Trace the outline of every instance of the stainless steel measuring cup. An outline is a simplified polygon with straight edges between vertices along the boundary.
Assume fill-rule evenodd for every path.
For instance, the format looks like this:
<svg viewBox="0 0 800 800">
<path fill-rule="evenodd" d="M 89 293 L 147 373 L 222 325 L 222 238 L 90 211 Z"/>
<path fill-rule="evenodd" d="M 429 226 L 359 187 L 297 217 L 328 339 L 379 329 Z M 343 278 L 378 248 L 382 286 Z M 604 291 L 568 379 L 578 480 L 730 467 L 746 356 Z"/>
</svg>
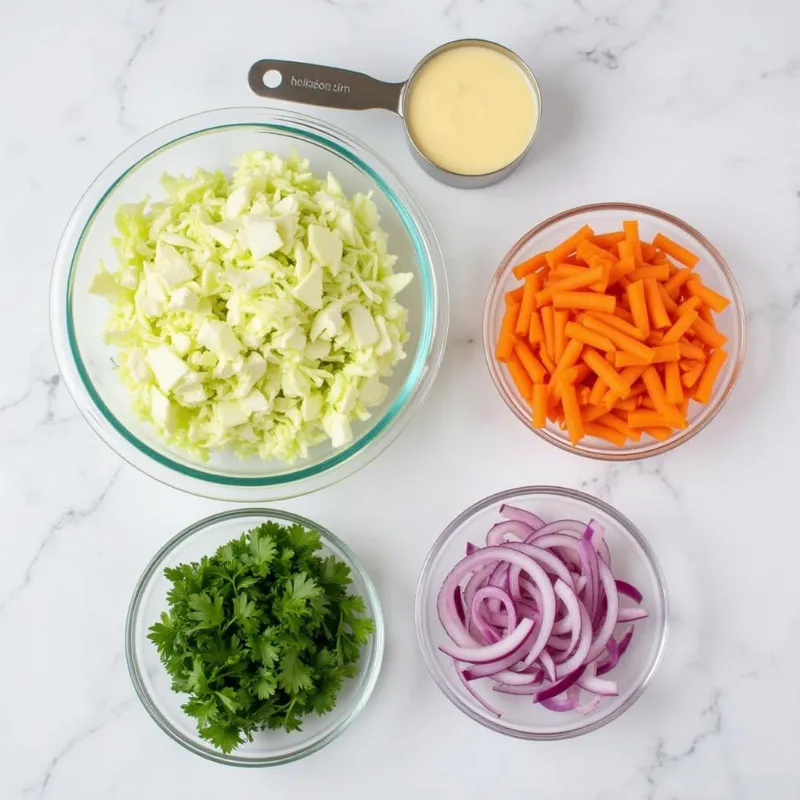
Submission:
<svg viewBox="0 0 800 800">
<path fill-rule="evenodd" d="M 527 64 L 515 53 L 502 45 L 482 39 L 462 39 L 449 42 L 433 50 L 417 63 L 407 80 L 399 83 L 388 83 L 359 72 L 332 67 L 299 62 L 270 59 L 259 60 L 250 67 L 248 78 L 252 91 L 263 97 L 339 109 L 361 110 L 379 108 L 394 112 L 403 119 L 407 141 L 413 155 L 426 172 L 443 183 L 460 188 L 480 188 L 497 182 L 508 176 L 521 162 L 529 150 L 537 134 L 541 117 L 541 97 L 536 79 Z M 482 174 L 461 174 L 442 168 L 426 157 L 414 141 L 406 121 L 406 106 L 409 90 L 422 67 L 439 54 L 449 49 L 471 45 L 493 49 L 514 61 L 528 80 L 537 106 L 536 121 L 527 146 L 513 161 L 497 170 Z"/>
</svg>

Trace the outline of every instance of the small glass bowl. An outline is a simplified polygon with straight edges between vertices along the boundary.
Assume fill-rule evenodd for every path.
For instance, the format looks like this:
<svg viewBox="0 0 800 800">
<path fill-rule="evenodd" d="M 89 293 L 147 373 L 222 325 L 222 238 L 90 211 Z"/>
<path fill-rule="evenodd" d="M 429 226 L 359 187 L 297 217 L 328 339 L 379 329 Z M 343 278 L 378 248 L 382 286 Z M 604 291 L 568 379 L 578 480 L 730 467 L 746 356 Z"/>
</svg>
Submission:
<svg viewBox="0 0 800 800">
<path fill-rule="evenodd" d="M 743 301 L 728 264 L 716 248 L 696 229 L 674 216 L 650 207 L 625 203 L 601 203 L 574 208 L 547 219 L 526 233 L 508 252 L 495 273 L 490 286 L 484 311 L 483 328 L 484 353 L 493 382 L 504 402 L 525 426 L 547 441 L 564 450 L 592 458 L 617 461 L 640 459 L 666 452 L 695 436 L 717 415 L 730 395 L 741 370 L 746 348 L 746 322 Z M 731 300 L 730 306 L 715 318 L 717 326 L 728 339 L 726 346 L 728 357 L 716 381 L 710 402 L 706 405 L 690 401 L 687 426 L 664 441 L 657 441 L 644 434 L 638 443 L 629 440 L 621 447 L 593 437 L 586 437 L 576 445 L 572 445 L 566 432 L 550 421 L 544 429 L 531 428 L 531 407 L 522 397 L 505 367 L 496 361 L 494 353 L 505 308 L 505 293 L 521 285 L 512 272 L 513 267 L 537 253 L 551 249 L 584 225 L 589 224 L 598 233 L 621 229 L 623 219 L 638 219 L 641 238 L 650 242 L 656 233 L 662 233 L 700 256 L 696 270 L 707 286 Z"/>
<path fill-rule="evenodd" d="M 668 599 L 664 578 L 654 552 L 642 533 L 626 518 L 606 503 L 581 492 L 558 487 L 530 486 L 505 491 L 485 498 L 464 511 L 444 530 L 430 551 L 423 566 L 417 589 L 415 612 L 417 635 L 429 672 L 449 700 L 468 716 L 494 731 L 518 738 L 533 740 L 555 740 L 571 738 L 596 730 L 620 716 L 639 698 L 651 681 L 661 661 L 668 636 Z M 437 615 L 437 597 L 445 578 L 464 556 L 467 541 L 483 547 L 488 529 L 500 519 L 499 509 L 503 502 L 535 512 L 546 521 L 573 519 L 586 522 L 594 518 L 604 527 L 615 578 L 631 582 L 644 596 L 642 604 L 650 616 L 635 623 L 635 634 L 616 668 L 606 676 L 619 684 L 618 697 L 603 698 L 599 707 L 587 715 L 577 712 L 553 712 L 532 703 L 531 698 L 492 691 L 490 678 L 473 681 L 476 690 L 503 714 L 498 720 L 469 694 L 456 674 L 454 660 L 438 649 L 450 640 Z"/>
<path fill-rule="evenodd" d="M 179 489 L 220 500 L 263 502 L 309 493 L 342 479 L 368 464 L 396 438 L 423 403 L 437 374 L 444 348 L 448 319 L 448 292 L 441 253 L 434 233 L 416 197 L 385 161 L 365 144 L 327 123 L 294 112 L 263 108 L 237 108 L 212 111 L 178 120 L 144 137 L 118 156 L 95 180 L 80 201 L 66 227 L 55 260 L 50 295 L 51 332 L 59 369 L 79 410 L 96 433 L 124 459 L 153 478 Z M 411 272 L 416 276 L 400 297 L 409 312 L 407 358 L 395 367 L 384 403 L 373 409 L 370 421 L 353 424 L 354 442 L 335 450 L 328 441 L 312 448 L 308 457 L 291 464 L 254 458 L 239 459 L 230 451 L 215 452 L 207 462 L 165 444 L 153 429 L 136 418 L 128 393 L 115 374 L 114 349 L 103 341 L 109 307 L 107 301 L 88 292 L 89 283 L 102 261 L 111 268 L 118 261 L 110 240 L 115 233 L 114 215 L 119 205 L 164 197 L 161 174 L 192 174 L 199 168 L 231 172 L 233 159 L 252 149 L 263 149 L 283 155 L 295 152 L 308 159 L 315 174 L 334 173 L 347 194 L 371 193 L 389 237 L 389 250 L 398 256 L 397 270 Z"/>
<path fill-rule="evenodd" d="M 136 693 L 149 714 L 166 734 L 190 751 L 209 760 L 228 765 L 246 767 L 267 767 L 295 761 L 316 752 L 339 736 L 365 707 L 376 684 L 383 657 L 385 633 L 381 607 L 375 587 L 358 558 L 346 545 L 325 528 L 303 517 L 273 509 L 242 509 L 210 516 L 186 528 L 165 545 L 151 560 L 136 586 L 127 616 L 125 649 L 128 668 Z M 229 755 L 215 749 L 197 734 L 195 720 L 184 713 L 180 707 L 189 696 L 173 692 L 168 674 L 160 661 L 156 647 L 147 638 L 148 629 L 168 607 L 166 596 L 171 583 L 164 577 L 164 569 L 214 553 L 217 548 L 267 520 L 284 524 L 300 524 L 319 533 L 325 554 L 333 555 L 351 566 L 351 591 L 364 597 L 368 615 L 374 620 L 375 631 L 361 653 L 358 675 L 344 683 L 334 709 L 326 715 L 304 717 L 302 730 L 290 733 L 268 730 L 255 734 L 253 742 L 246 742 Z"/>
</svg>

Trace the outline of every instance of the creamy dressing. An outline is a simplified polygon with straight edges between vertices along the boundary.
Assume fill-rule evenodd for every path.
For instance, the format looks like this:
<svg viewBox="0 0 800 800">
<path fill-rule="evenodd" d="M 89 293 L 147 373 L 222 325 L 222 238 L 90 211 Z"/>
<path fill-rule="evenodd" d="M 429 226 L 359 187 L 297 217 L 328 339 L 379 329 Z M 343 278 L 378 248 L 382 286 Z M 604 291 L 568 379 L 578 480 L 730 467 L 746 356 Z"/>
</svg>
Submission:
<svg viewBox="0 0 800 800">
<path fill-rule="evenodd" d="M 534 134 L 539 112 L 537 100 L 528 77 L 513 59 L 492 48 L 478 45 L 465 45 L 446 50 L 436 55 L 418 71 L 409 86 L 405 108 L 406 120 L 410 136 L 422 154 L 439 167 L 458 174 L 471 175 L 491 173 L 508 165 L 524 152 Z"/>
</svg>

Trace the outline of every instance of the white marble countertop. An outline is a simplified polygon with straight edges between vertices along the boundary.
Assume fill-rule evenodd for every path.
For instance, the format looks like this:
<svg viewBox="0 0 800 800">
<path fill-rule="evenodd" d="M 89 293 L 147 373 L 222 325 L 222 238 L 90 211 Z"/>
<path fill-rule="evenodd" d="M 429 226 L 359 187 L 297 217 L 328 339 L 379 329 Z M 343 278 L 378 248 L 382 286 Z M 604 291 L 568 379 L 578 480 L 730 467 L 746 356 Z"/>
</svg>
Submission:
<svg viewBox="0 0 800 800">
<path fill-rule="evenodd" d="M 800 589 L 796 523 L 800 310 L 800 5 L 784 0 L 510 0 L 490 3 L 477 0 L 182 0 L 6 0 L 0 15 L 0 274 L 5 298 L 0 324 L 3 358 L 0 398 L 0 797 L 93 800 L 239 797 L 302 798 L 536 798 L 544 800 L 794 799 L 800 796 L 797 744 Z M 380 149 L 416 190 L 441 238 L 452 288 L 451 332 L 445 362 L 430 399 L 402 437 L 372 465 L 340 485 L 281 505 L 309 516 L 347 537 L 378 583 L 388 623 L 387 660 L 369 707 L 346 734 L 312 758 L 279 769 L 244 771 L 205 763 L 160 733 L 134 696 L 123 657 L 123 624 L 130 593 L 145 563 L 161 543 L 186 524 L 225 506 L 172 491 L 123 464 L 83 423 L 59 380 L 48 336 L 47 293 L 52 257 L 63 225 L 87 182 L 123 147 L 161 123 L 209 108 L 257 103 L 245 83 L 250 62 L 268 56 L 335 64 L 399 81 L 433 45 L 466 35 L 496 39 L 518 50 L 538 74 L 544 99 L 543 129 L 526 164 L 503 185 L 471 193 L 445 188 L 419 171 L 406 151 L 399 122 L 383 112 L 321 114 Z M 727 256 L 748 304 L 750 353 L 737 389 L 717 420 L 696 439 L 663 457 L 620 466 L 586 462 L 523 433 L 490 384 L 479 343 L 484 286 L 510 243 L 535 222 L 573 204 L 616 199 L 648 203 L 672 211 L 701 229 Z M 672 632 L 665 661 L 652 686 L 630 711 L 606 728 L 577 740 L 546 745 L 506 739 L 476 725 L 453 708 L 428 677 L 414 639 L 413 596 L 418 570 L 430 543 L 453 516 L 485 494 L 523 483 L 550 483 L 586 489 L 615 505 L 645 531 L 662 562 L 672 597 Z"/>
</svg>

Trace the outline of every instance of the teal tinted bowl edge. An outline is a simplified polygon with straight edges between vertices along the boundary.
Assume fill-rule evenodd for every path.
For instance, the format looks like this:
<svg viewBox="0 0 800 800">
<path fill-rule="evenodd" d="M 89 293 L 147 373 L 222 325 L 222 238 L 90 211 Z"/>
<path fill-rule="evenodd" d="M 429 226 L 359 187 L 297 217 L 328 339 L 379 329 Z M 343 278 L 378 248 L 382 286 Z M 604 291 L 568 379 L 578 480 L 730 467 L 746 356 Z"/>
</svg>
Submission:
<svg viewBox="0 0 800 800">
<path fill-rule="evenodd" d="M 94 207 L 82 230 L 70 262 L 66 300 L 66 325 L 69 344 L 83 385 L 106 420 L 127 441 L 140 451 L 162 465 L 193 478 L 217 484 L 243 487 L 280 485 L 316 476 L 347 461 L 379 436 L 397 416 L 411 396 L 423 373 L 433 334 L 433 311 L 434 289 L 432 282 L 432 265 L 413 218 L 395 193 L 373 169 L 344 147 L 317 134 L 285 125 L 264 123 L 232 123 L 206 128 L 174 139 L 157 148 L 125 170 L 111 185 Z M 118 185 L 131 173 L 161 152 L 182 141 L 222 130 L 241 128 L 260 128 L 287 134 L 310 141 L 343 157 L 375 181 L 400 216 L 404 226 L 411 238 L 419 265 L 423 291 L 423 322 L 415 360 L 399 395 L 378 423 L 362 437 L 344 450 L 319 464 L 288 474 L 265 478 L 236 478 L 223 475 L 216 475 L 183 465 L 159 453 L 134 436 L 111 412 L 95 389 L 81 356 L 74 329 L 72 305 L 75 269 L 85 238 L 97 214 Z"/>
</svg>

